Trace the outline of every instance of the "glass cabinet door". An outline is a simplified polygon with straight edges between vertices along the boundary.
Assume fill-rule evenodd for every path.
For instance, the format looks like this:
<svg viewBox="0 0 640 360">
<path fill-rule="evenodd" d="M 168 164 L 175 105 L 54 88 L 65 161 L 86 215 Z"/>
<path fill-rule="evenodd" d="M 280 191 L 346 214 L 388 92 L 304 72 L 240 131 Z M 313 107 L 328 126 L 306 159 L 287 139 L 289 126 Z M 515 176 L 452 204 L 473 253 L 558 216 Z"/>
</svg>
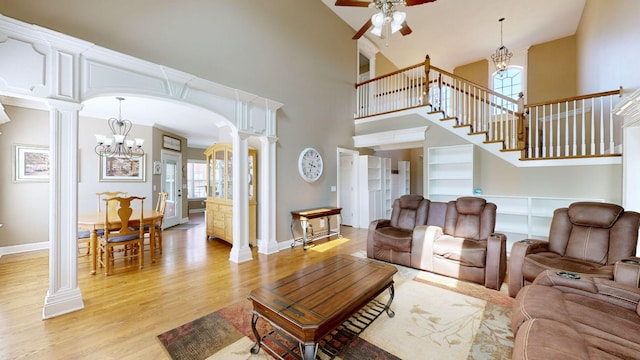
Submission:
<svg viewBox="0 0 640 360">
<path fill-rule="evenodd" d="M 248 159 L 248 168 L 249 172 L 248 176 L 249 192 L 249 199 L 250 201 L 254 199 L 254 157 L 250 155 Z"/>
<path fill-rule="evenodd" d="M 225 153 L 223 149 L 219 150 L 216 150 L 214 155 L 215 159 L 215 173 L 214 177 L 215 183 L 215 193 L 214 197 L 222 199 L 225 198 L 225 190 L 224 185 L 226 172 L 225 169 Z"/>
<path fill-rule="evenodd" d="M 208 178 L 207 183 L 207 197 L 211 197 L 213 196 L 214 188 L 213 183 L 214 185 L 214 172 L 215 170 L 213 157 L 208 155 L 207 160 L 207 174 Z"/>
<path fill-rule="evenodd" d="M 233 152 L 228 150 L 227 155 L 227 166 L 226 173 L 227 171 L 226 194 L 226 198 L 230 200 L 233 199 L 233 171 L 232 164 Z"/>
</svg>

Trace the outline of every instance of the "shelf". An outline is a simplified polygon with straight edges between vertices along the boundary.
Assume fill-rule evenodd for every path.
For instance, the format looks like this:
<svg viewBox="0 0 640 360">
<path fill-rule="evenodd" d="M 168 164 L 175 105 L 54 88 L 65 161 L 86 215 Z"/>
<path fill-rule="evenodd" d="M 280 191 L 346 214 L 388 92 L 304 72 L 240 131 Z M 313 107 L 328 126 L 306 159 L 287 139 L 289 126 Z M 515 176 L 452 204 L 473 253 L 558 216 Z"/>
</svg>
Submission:
<svg viewBox="0 0 640 360">
<path fill-rule="evenodd" d="M 428 183 L 428 196 L 431 200 L 435 196 L 439 195 L 447 200 L 454 199 L 461 196 L 467 196 L 472 195 L 477 176 L 474 167 L 474 163 L 475 157 L 473 144 L 465 145 L 438 147 L 434 147 L 428 148 L 428 171 L 427 175 Z M 441 195 L 448 195 L 444 197 Z"/>
</svg>

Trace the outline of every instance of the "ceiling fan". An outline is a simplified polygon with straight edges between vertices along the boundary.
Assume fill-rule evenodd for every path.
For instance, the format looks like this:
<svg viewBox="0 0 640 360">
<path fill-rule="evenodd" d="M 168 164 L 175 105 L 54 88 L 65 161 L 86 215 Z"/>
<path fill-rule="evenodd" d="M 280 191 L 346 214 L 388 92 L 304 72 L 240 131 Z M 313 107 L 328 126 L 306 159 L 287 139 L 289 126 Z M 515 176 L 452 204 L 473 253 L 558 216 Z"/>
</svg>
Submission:
<svg viewBox="0 0 640 360">
<path fill-rule="evenodd" d="M 410 6 L 419 5 L 436 1 L 437 0 L 373 0 L 369 1 L 347 0 L 336 0 L 335 6 L 367 7 L 376 9 L 379 11 L 371 17 L 353 37 L 352 39 L 357 40 L 373 26 L 372 34 L 382 37 L 382 32 L 384 25 L 388 25 L 387 29 L 392 33 L 399 31 L 404 36 L 409 35 L 412 31 L 405 20 L 406 18 L 406 13 L 396 10 L 396 6 Z"/>
</svg>

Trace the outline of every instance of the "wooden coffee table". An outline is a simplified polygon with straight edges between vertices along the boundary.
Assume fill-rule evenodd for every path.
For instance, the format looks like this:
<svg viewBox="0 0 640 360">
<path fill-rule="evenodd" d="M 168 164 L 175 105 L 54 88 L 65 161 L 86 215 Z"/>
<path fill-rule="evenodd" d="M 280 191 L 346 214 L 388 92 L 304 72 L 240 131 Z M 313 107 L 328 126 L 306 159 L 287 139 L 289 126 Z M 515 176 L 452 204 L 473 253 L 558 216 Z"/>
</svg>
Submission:
<svg viewBox="0 0 640 360">
<path fill-rule="evenodd" d="M 256 355 L 264 344 L 256 328 L 256 324 L 259 318 L 263 318 L 276 328 L 286 333 L 298 341 L 302 357 L 306 360 L 315 359 L 319 341 L 370 302 L 385 290 L 389 289 L 390 297 L 384 308 L 390 318 L 395 314 L 389 309 L 394 296 L 393 277 L 397 270 L 394 266 L 352 256 L 340 255 L 303 268 L 286 277 L 251 291 L 249 297 L 253 305 L 252 328 L 256 341 L 250 351 Z"/>
</svg>

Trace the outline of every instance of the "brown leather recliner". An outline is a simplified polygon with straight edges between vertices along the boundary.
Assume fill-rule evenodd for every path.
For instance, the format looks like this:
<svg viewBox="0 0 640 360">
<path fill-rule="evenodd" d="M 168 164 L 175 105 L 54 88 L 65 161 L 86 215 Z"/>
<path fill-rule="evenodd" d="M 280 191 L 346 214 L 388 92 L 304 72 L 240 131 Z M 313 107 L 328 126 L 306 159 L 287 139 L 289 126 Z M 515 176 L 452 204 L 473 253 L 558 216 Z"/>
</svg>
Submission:
<svg viewBox="0 0 640 360">
<path fill-rule="evenodd" d="M 494 232 L 496 217 L 496 205 L 478 197 L 461 197 L 456 200 L 447 203 L 443 227 L 427 226 L 420 226 L 415 229 L 415 238 L 422 238 L 424 241 L 414 241 L 412 252 L 412 267 L 421 269 L 448 276 L 481 284 L 488 288 L 500 289 L 506 272 L 506 235 Z"/>
<path fill-rule="evenodd" d="M 406 266 L 411 266 L 411 247 L 414 228 L 418 225 L 423 225 L 427 223 L 430 200 L 424 198 L 420 195 L 404 195 L 394 201 L 391 215 L 391 219 L 376 220 L 370 223 L 368 235 L 367 248 L 367 257 Z"/>
<path fill-rule="evenodd" d="M 545 270 L 564 270 L 572 273 L 585 274 L 612 279 L 614 264 L 618 261 L 635 255 L 640 224 L 640 214 L 632 211 L 625 211 L 621 206 L 609 203 L 587 202 L 576 202 L 565 208 L 555 209 L 550 228 L 549 241 L 527 239 L 515 243 L 511 250 L 509 266 L 509 295 L 515 297 L 522 287 L 533 282 L 536 277 Z"/>
<path fill-rule="evenodd" d="M 612 280 L 599 277 L 583 276 L 568 272 L 547 270 L 539 274 L 533 283 L 523 288 L 516 296 L 512 309 L 512 328 L 514 335 L 514 347 L 511 359 L 545 360 L 596 359 L 640 359 L 640 258 L 626 258 L 614 264 L 614 274 Z"/>
</svg>

